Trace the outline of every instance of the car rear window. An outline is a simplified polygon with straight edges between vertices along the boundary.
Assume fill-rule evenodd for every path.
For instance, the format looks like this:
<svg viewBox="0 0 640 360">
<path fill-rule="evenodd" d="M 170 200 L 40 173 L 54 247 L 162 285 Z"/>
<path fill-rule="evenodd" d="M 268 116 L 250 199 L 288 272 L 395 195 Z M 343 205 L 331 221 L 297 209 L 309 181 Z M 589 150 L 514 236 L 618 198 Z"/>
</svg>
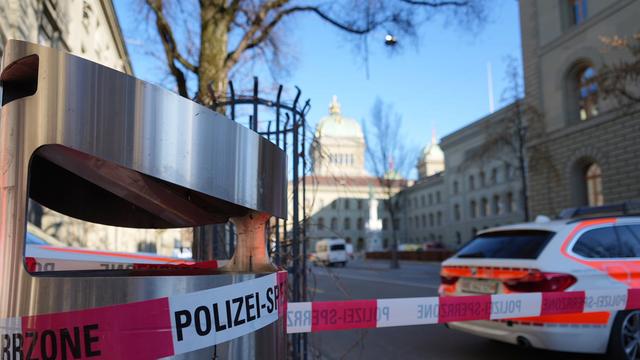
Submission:
<svg viewBox="0 0 640 360">
<path fill-rule="evenodd" d="M 537 230 L 520 230 L 516 231 L 505 231 L 484 233 L 476 237 L 460 250 L 455 256 L 459 258 L 493 258 L 516 259 L 536 259 L 540 254 L 554 234 L 553 232 Z"/>
<path fill-rule="evenodd" d="M 336 251 L 345 250 L 345 245 L 343 244 L 338 244 L 334 245 L 331 245 L 330 250 L 332 251 Z"/>
</svg>

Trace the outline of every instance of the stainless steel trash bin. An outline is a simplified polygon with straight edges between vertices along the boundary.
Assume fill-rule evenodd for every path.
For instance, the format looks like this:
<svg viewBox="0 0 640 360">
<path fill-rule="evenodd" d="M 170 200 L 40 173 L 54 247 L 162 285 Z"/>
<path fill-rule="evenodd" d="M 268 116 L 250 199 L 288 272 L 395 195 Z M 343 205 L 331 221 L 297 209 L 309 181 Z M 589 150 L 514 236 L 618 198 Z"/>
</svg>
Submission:
<svg viewBox="0 0 640 360">
<path fill-rule="evenodd" d="M 139 301 L 228 285 L 274 272 L 266 254 L 264 224 L 270 216 L 286 217 L 286 160 L 284 152 L 257 134 L 204 107 L 171 92 L 87 60 L 48 48 L 20 41 L 9 41 L 5 49 L 0 78 L 2 85 L 2 107 L 0 121 L 0 319 L 69 311 Z M 38 274 L 28 273 L 24 263 L 27 204 L 30 198 L 61 213 L 95 223 L 127 227 L 152 228 L 186 227 L 225 222 L 231 218 L 238 226 L 238 251 L 227 269 L 164 273 L 151 271 L 139 272 L 127 270 Z M 217 346 L 217 358 L 284 358 L 286 345 L 285 322 L 281 319 L 253 333 Z M 213 347 L 178 356 L 184 358 L 212 358 Z"/>
</svg>

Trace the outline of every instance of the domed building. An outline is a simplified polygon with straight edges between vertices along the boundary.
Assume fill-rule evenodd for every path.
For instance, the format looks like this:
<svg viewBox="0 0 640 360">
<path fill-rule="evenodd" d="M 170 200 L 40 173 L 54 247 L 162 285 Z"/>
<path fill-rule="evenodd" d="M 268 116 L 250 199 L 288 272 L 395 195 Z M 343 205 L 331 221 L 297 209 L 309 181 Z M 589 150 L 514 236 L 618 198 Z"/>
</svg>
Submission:
<svg viewBox="0 0 640 360">
<path fill-rule="evenodd" d="M 423 179 L 441 172 L 445 171 L 445 158 L 444 153 L 437 142 L 436 134 L 434 129 L 430 144 L 424 147 L 417 164 L 418 178 Z"/>
<path fill-rule="evenodd" d="M 365 167 L 365 140 L 361 126 L 356 120 L 341 115 L 341 106 L 335 95 L 332 100 L 329 106 L 329 115 L 321 118 L 317 126 L 312 149 L 313 173 L 318 176 L 368 176 Z"/>
<path fill-rule="evenodd" d="M 354 119 L 344 116 L 338 99 L 335 95 L 329 105 L 329 114 L 321 118 L 317 125 L 311 149 L 312 173 L 304 178 L 307 191 L 306 207 L 309 212 L 306 233 L 309 239 L 310 251 L 314 251 L 315 241 L 325 238 L 340 237 L 351 243 L 356 251 L 375 251 L 387 248 L 391 242 L 391 220 L 381 200 L 388 198 L 389 191 L 394 194 L 407 186 L 408 182 L 399 176 L 394 177 L 390 183 L 391 189 L 384 187 L 379 178 L 368 173 L 365 168 L 365 156 L 366 146 L 364 134 L 361 125 Z M 380 222 L 380 236 L 373 239 L 368 234 L 369 224 Z M 371 219 L 371 214 L 375 214 L 376 219 Z"/>
</svg>

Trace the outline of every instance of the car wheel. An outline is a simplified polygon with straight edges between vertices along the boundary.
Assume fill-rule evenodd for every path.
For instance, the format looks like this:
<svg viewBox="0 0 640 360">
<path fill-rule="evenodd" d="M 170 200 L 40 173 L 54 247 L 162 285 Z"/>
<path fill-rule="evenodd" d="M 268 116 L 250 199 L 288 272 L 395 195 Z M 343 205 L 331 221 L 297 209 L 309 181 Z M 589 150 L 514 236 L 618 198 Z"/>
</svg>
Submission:
<svg viewBox="0 0 640 360">
<path fill-rule="evenodd" d="M 631 311 L 624 311 L 617 314 L 612 327 L 608 351 L 608 358 L 619 360 L 633 360 L 640 359 L 640 310 L 635 310 Z"/>
</svg>

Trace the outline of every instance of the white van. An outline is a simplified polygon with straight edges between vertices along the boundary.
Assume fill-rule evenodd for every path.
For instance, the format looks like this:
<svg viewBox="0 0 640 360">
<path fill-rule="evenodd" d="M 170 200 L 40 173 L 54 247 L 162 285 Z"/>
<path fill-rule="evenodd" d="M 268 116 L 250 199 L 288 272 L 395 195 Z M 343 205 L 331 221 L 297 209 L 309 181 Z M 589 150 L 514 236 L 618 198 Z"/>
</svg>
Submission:
<svg viewBox="0 0 640 360">
<path fill-rule="evenodd" d="M 335 264 L 339 264 L 344 267 L 347 262 L 346 241 L 343 239 L 333 238 L 335 239 L 327 239 L 319 240 L 316 244 L 315 262 L 321 264 L 328 266 L 331 266 Z"/>
</svg>

